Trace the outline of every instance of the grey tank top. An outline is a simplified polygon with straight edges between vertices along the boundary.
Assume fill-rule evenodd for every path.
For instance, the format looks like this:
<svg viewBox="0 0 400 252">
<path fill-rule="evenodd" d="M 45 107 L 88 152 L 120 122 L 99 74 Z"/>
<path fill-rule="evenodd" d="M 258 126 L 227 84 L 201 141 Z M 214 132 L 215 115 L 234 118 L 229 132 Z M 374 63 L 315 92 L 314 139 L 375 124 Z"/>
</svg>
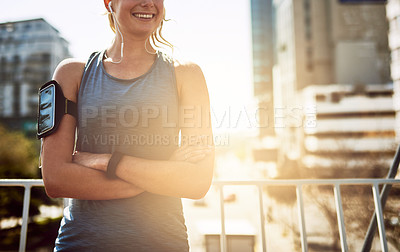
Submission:
<svg viewBox="0 0 400 252">
<path fill-rule="evenodd" d="M 111 153 L 115 151 L 119 151 L 125 154 L 141 158 L 157 160 L 167 160 L 178 146 L 179 136 L 178 118 L 179 106 L 173 60 L 164 54 L 158 52 L 155 61 L 147 73 L 137 78 L 128 80 L 115 78 L 106 72 L 103 64 L 104 50 L 91 56 L 85 68 L 78 96 L 78 129 L 77 150 L 95 153 Z M 71 199 L 70 205 L 65 209 L 54 251 L 188 251 L 187 232 L 183 216 L 181 199 L 144 192 L 132 198 L 100 201 Z"/>
</svg>

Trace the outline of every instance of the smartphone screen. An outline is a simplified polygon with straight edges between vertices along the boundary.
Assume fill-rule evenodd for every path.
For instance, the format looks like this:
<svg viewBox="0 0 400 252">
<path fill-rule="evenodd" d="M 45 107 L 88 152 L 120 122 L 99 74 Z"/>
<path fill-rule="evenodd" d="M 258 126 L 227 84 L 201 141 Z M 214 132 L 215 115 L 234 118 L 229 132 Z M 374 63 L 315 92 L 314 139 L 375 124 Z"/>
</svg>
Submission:
<svg viewBox="0 0 400 252">
<path fill-rule="evenodd" d="M 39 98 L 39 105 L 38 128 L 38 134 L 39 136 L 47 132 L 52 129 L 55 125 L 55 85 L 53 84 L 40 91 Z"/>
</svg>

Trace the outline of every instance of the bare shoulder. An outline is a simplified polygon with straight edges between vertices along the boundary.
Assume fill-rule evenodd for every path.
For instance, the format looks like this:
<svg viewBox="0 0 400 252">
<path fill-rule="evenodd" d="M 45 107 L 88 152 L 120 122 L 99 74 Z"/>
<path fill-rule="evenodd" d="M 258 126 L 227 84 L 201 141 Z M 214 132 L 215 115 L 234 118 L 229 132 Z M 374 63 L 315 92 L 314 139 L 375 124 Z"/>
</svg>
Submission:
<svg viewBox="0 0 400 252">
<path fill-rule="evenodd" d="M 175 61 L 174 64 L 178 91 L 181 98 L 189 93 L 197 92 L 199 89 L 206 89 L 206 84 L 204 76 L 202 71 L 200 67 L 196 64 L 192 62 Z"/>
<path fill-rule="evenodd" d="M 76 101 L 76 96 L 79 89 L 80 81 L 81 81 L 86 61 L 82 59 L 73 58 L 69 58 L 64 60 L 59 63 L 53 75 L 53 79 L 57 81 L 61 86 L 65 96 L 70 99 Z"/>
<path fill-rule="evenodd" d="M 177 84 L 181 104 L 201 104 L 208 105 L 209 101 L 207 86 L 203 73 L 200 67 L 196 64 L 192 62 L 175 62 L 175 68 Z"/>
<path fill-rule="evenodd" d="M 180 76 L 181 77 L 192 76 L 193 78 L 193 74 L 203 76 L 203 73 L 200 67 L 196 64 L 192 62 L 186 61 L 175 61 L 174 63 L 176 74 Z"/>
</svg>

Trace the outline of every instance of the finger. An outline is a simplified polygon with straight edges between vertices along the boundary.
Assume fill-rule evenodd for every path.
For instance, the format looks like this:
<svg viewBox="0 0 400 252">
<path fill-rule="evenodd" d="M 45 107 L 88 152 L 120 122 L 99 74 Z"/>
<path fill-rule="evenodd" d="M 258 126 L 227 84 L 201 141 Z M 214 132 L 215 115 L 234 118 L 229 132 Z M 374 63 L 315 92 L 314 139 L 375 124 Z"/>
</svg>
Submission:
<svg viewBox="0 0 400 252">
<path fill-rule="evenodd" d="M 205 155 L 211 152 L 211 150 L 203 149 L 201 150 L 195 150 L 187 153 L 186 155 L 189 157 L 197 155 Z"/>
<path fill-rule="evenodd" d="M 214 146 L 211 145 L 201 144 L 198 144 L 194 145 L 184 145 L 178 148 L 181 148 L 179 149 L 192 148 L 210 148 Z"/>
<path fill-rule="evenodd" d="M 177 161 L 186 161 L 184 160 L 188 158 L 188 157 L 187 153 L 189 152 L 183 151 L 175 151 L 171 157 L 170 156 L 170 160 Z"/>
<path fill-rule="evenodd" d="M 199 155 L 193 156 L 189 158 L 186 160 L 184 161 L 192 163 L 196 163 L 204 159 L 206 156 L 205 154 L 201 154 Z"/>
<path fill-rule="evenodd" d="M 207 149 L 208 150 L 197 150 L 189 152 L 184 155 L 184 160 L 187 160 L 193 157 L 200 156 L 205 156 L 207 155 L 212 151 Z"/>
<path fill-rule="evenodd" d="M 187 145 L 180 147 L 176 150 L 174 152 L 171 156 L 170 160 L 181 161 L 183 161 L 189 158 L 193 155 L 196 155 L 200 153 L 200 152 L 209 153 L 212 149 L 213 151 L 213 147 L 209 145 Z"/>
<path fill-rule="evenodd" d="M 210 147 L 197 145 L 196 146 L 192 145 L 194 146 L 186 146 L 186 147 L 179 150 L 181 152 L 185 154 L 188 153 L 195 151 L 200 151 L 211 150 L 211 148 Z"/>
</svg>

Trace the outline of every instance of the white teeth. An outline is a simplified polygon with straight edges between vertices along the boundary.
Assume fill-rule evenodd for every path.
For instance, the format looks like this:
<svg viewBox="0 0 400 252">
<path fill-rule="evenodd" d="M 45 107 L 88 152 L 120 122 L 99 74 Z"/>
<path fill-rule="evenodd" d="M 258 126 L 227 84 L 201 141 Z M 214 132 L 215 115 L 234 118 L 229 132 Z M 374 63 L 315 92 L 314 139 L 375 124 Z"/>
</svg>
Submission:
<svg viewBox="0 0 400 252">
<path fill-rule="evenodd" d="M 134 14 L 135 17 L 147 19 L 151 19 L 153 16 L 153 14 Z"/>
</svg>

